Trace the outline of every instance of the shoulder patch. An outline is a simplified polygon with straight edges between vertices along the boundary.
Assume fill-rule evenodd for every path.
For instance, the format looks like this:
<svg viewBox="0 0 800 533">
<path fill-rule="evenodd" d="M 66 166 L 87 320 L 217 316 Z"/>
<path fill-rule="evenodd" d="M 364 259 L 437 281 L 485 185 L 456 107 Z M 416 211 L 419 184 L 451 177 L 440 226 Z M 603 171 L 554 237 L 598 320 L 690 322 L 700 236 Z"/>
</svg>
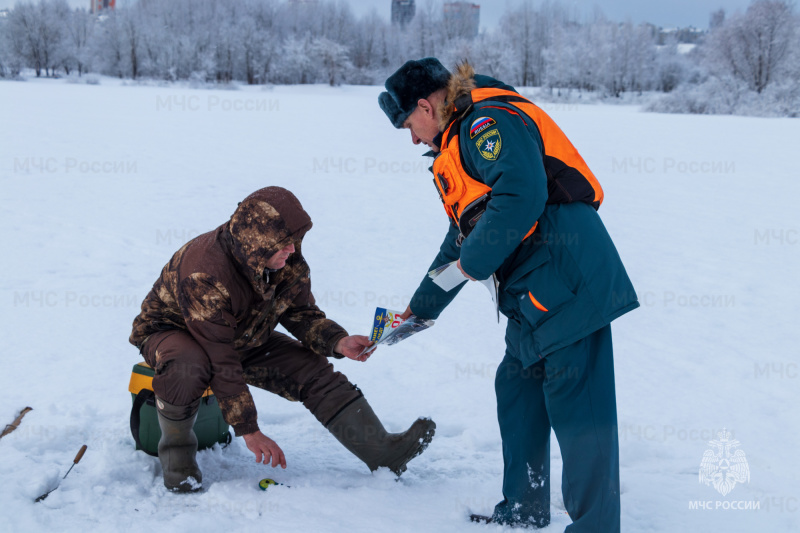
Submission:
<svg viewBox="0 0 800 533">
<path fill-rule="evenodd" d="M 500 133 L 498 128 L 494 128 L 484 133 L 475 143 L 476 146 L 481 156 L 485 159 L 490 161 L 494 161 L 498 158 L 502 144 Z"/>
<path fill-rule="evenodd" d="M 473 138 L 491 126 L 495 125 L 496 121 L 489 117 L 482 117 L 475 120 L 472 124 L 470 128 L 470 138 Z"/>
</svg>

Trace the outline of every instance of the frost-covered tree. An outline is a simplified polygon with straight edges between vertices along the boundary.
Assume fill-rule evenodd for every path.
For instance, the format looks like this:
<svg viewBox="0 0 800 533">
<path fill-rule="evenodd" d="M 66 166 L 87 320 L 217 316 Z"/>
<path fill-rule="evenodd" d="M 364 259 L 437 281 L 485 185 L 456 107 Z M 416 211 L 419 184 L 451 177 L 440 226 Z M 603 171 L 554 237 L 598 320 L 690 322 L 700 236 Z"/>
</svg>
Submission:
<svg viewBox="0 0 800 533">
<path fill-rule="evenodd" d="M 320 38 L 314 40 L 311 44 L 311 53 L 315 66 L 315 70 L 319 72 L 323 80 L 327 82 L 330 86 L 336 86 L 340 85 L 347 74 L 352 68 L 352 64 L 348 57 L 348 51 L 347 47 L 334 41 L 324 38 Z"/>
<path fill-rule="evenodd" d="M 442 52 L 441 47 L 442 37 L 439 32 L 442 22 L 441 4 L 432 0 L 428 0 L 421 5 L 417 5 L 415 16 L 407 27 L 404 42 L 405 46 L 401 58 L 401 63 L 407 60 L 431 56 L 436 56 Z"/>
<path fill-rule="evenodd" d="M 118 13 L 113 12 L 98 21 L 98 26 L 93 43 L 95 61 L 100 72 L 122 78 L 129 72 L 127 64 L 128 51 L 123 39 L 121 22 Z"/>
<path fill-rule="evenodd" d="M 68 76 L 74 69 L 79 76 L 88 71 L 91 60 L 90 42 L 93 37 L 95 18 L 85 10 L 77 9 L 70 11 L 65 21 L 65 35 L 64 50 L 62 56 L 62 66 Z"/>
<path fill-rule="evenodd" d="M 40 0 L 38 4 L 26 3 L 17 3 L 8 17 L 8 25 L 9 38 L 15 51 L 26 64 L 34 69 L 37 77 L 44 72 L 47 77 L 53 74 L 60 60 L 63 49 L 64 31 L 63 21 L 69 13 L 69 8 L 64 0 Z"/>
<path fill-rule="evenodd" d="M 648 90 L 652 87 L 654 76 L 653 68 L 656 55 L 654 28 L 644 25 L 634 26 L 630 21 L 622 24 L 608 23 L 608 30 L 610 37 L 607 77 L 605 87 L 608 92 L 617 97 L 623 92 Z"/>
<path fill-rule="evenodd" d="M 331 2 L 325 2 L 318 6 L 318 14 L 321 30 L 316 36 L 328 39 L 333 42 L 346 46 L 351 42 L 355 35 L 354 29 L 356 25 L 356 21 L 348 3 L 343 0 L 337 0 L 335 3 Z"/>
<path fill-rule="evenodd" d="M 386 25 L 383 20 L 374 9 L 363 19 L 361 19 L 354 30 L 355 36 L 353 43 L 352 42 L 351 56 L 354 67 L 359 68 L 368 68 L 379 65 L 385 48 L 381 46 L 382 42 L 381 35 L 386 32 Z"/>
<path fill-rule="evenodd" d="M 0 77 L 18 77 L 26 63 L 26 37 L 19 27 L 13 25 L 13 17 L 5 17 L 0 20 Z"/>
<path fill-rule="evenodd" d="M 746 82 L 751 90 L 761 93 L 773 82 L 780 79 L 791 66 L 788 61 L 792 56 L 792 48 L 796 43 L 797 19 L 789 2 L 782 0 L 758 0 L 749 6 L 744 14 L 738 14 L 729 18 L 712 32 L 705 47 L 707 66 L 714 73 L 723 76 L 727 75 Z"/>
<path fill-rule="evenodd" d="M 143 24 L 140 10 L 133 10 L 125 13 L 119 20 L 120 23 L 118 27 L 121 31 L 121 45 L 123 48 L 122 52 L 127 58 L 128 74 L 131 79 L 137 79 L 141 72 L 142 40 Z"/>
<path fill-rule="evenodd" d="M 243 77 L 248 84 L 264 83 L 267 79 L 278 52 L 278 47 L 275 37 L 276 31 L 274 27 L 276 7 L 273 1 L 257 1 L 249 0 L 244 7 L 244 15 L 237 25 L 236 30 L 240 43 L 239 54 L 240 67 L 243 71 Z"/>
<path fill-rule="evenodd" d="M 670 39 L 663 45 L 659 47 L 656 53 L 654 69 L 654 89 L 666 93 L 673 91 L 685 80 L 686 80 L 691 69 L 691 64 L 685 55 L 680 53 L 678 47 L 678 43 L 675 39 Z"/>
<path fill-rule="evenodd" d="M 312 55 L 314 51 L 312 40 L 310 38 L 300 39 L 290 38 L 284 42 L 280 53 L 274 80 L 279 83 L 294 84 L 303 84 L 316 82 L 317 78 Z"/>
<path fill-rule="evenodd" d="M 207 82 L 369 84 L 380 83 L 406 60 L 435 55 L 448 67 L 467 59 L 481 72 L 518 86 L 541 86 L 560 94 L 564 90 L 612 96 L 651 90 L 674 93 L 668 107 L 699 112 L 732 112 L 746 107 L 752 113 L 800 114 L 793 106 L 800 98 L 800 31 L 789 0 L 755 0 L 744 13 L 729 15 L 722 9 L 710 14 L 710 35 L 688 55 L 676 39 L 650 25 L 608 20 L 598 8 L 590 18 L 578 17 L 557 0 L 520 0 L 506 12 L 497 28 L 469 36 L 456 18 L 445 17 L 443 0 L 419 0 L 415 18 L 406 26 L 392 25 L 374 11 L 356 18 L 346 0 L 318 0 L 314 2 L 291 2 L 284 0 L 134 0 L 95 16 L 82 9 L 70 10 L 64 0 L 21 0 L 0 23 L 0 76 L 16 76 L 27 66 L 40 75 L 93 71 L 126 78 L 149 78 Z"/>
<path fill-rule="evenodd" d="M 547 46 L 542 41 L 541 26 L 531 1 L 526 1 L 519 7 L 504 14 L 500 23 L 500 30 L 508 37 L 508 41 L 517 64 L 515 69 L 518 73 L 518 77 L 514 82 L 524 86 L 531 86 L 537 84 L 543 76 L 542 69 L 538 68 L 543 60 L 542 52 Z"/>
<path fill-rule="evenodd" d="M 597 14 L 593 23 L 579 26 L 574 29 L 573 38 L 576 49 L 573 56 L 573 60 L 576 64 L 576 83 L 578 90 L 597 91 L 605 88 L 611 76 L 609 63 L 612 33 L 609 25 L 601 14 Z"/>
<path fill-rule="evenodd" d="M 518 66 L 514 59 L 512 50 L 508 42 L 508 38 L 500 32 L 481 33 L 473 43 L 471 53 L 469 58 L 477 71 L 501 80 L 515 80 L 519 78 Z"/>
<path fill-rule="evenodd" d="M 45 75 L 54 76 L 56 69 L 60 66 L 65 52 L 66 30 L 64 22 L 69 17 L 70 9 L 65 0 L 40 0 L 36 7 L 39 13 L 41 24 L 39 25 L 41 50 Z"/>
<path fill-rule="evenodd" d="M 546 73 L 543 80 L 543 85 L 551 90 L 574 87 L 577 83 L 578 75 L 578 64 L 575 57 L 576 47 L 571 39 L 575 32 L 569 25 L 560 25 L 554 28 L 553 38 L 549 46 L 542 52 L 546 65 Z"/>
</svg>

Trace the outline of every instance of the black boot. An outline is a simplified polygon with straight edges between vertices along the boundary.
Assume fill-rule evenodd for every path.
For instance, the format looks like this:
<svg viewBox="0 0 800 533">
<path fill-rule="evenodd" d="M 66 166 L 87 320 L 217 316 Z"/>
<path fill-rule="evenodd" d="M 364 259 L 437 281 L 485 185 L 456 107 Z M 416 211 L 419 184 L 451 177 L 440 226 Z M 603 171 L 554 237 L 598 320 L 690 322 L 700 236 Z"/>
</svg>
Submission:
<svg viewBox="0 0 800 533">
<path fill-rule="evenodd" d="M 198 447 L 198 441 L 193 429 L 200 403 L 199 399 L 188 406 L 176 406 L 156 397 L 156 404 L 159 424 L 162 434 L 158 446 L 158 455 L 162 466 L 164 483 L 167 489 L 174 492 L 195 492 L 201 489 L 202 475 L 196 461 L 196 454 Z"/>
<path fill-rule="evenodd" d="M 424 418 L 417 419 L 406 432 L 393 434 L 387 432 L 365 398 L 361 397 L 346 407 L 328 423 L 327 428 L 347 449 L 364 462 L 373 471 L 381 467 L 387 467 L 398 476 L 404 472 L 409 461 L 423 452 L 433 438 L 436 425 L 432 420 Z"/>
</svg>

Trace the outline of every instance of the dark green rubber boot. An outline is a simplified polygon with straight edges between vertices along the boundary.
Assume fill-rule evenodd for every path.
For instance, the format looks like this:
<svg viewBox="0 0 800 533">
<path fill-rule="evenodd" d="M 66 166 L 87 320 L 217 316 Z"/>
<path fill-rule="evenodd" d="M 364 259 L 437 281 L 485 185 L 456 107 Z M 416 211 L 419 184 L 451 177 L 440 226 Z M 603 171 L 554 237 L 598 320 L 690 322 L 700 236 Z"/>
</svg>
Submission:
<svg viewBox="0 0 800 533">
<path fill-rule="evenodd" d="M 328 423 L 327 428 L 347 449 L 366 464 L 372 472 L 380 467 L 386 467 L 399 477 L 406 469 L 407 463 L 426 449 L 434 436 L 436 424 L 431 420 L 426 418 L 417 419 L 408 430 L 402 433 L 387 433 L 384 427 L 365 398 L 361 397 L 346 407 Z"/>
<path fill-rule="evenodd" d="M 198 441 L 193 429 L 199 406 L 200 399 L 187 406 L 176 406 L 156 397 L 156 403 L 159 425 L 162 433 L 158 446 L 158 454 L 163 472 L 164 485 L 169 490 L 175 492 L 196 492 L 202 488 L 202 474 L 196 461 L 196 455 L 198 447 Z"/>
</svg>

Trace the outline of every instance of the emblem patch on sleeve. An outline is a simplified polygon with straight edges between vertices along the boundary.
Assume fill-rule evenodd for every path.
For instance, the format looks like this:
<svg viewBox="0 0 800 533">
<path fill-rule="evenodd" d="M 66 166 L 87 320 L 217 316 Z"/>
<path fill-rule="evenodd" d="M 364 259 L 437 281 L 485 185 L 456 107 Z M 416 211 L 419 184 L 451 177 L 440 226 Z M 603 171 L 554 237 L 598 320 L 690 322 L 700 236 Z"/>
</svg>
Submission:
<svg viewBox="0 0 800 533">
<path fill-rule="evenodd" d="M 470 128 L 470 138 L 472 139 L 485 130 L 491 126 L 495 125 L 496 121 L 489 117 L 482 117 L 475 120 L 472 124 Z"/>
<path fill-rule="evenodd" d="M 485 159 L 491 161 L 495 161 L 498 157 L 501 149 L 502 143 L 499 129 L 495 128 L 483 134 L 476 142 L 476 146 L 478 149 L 481 156 Z"/>
</svg>

